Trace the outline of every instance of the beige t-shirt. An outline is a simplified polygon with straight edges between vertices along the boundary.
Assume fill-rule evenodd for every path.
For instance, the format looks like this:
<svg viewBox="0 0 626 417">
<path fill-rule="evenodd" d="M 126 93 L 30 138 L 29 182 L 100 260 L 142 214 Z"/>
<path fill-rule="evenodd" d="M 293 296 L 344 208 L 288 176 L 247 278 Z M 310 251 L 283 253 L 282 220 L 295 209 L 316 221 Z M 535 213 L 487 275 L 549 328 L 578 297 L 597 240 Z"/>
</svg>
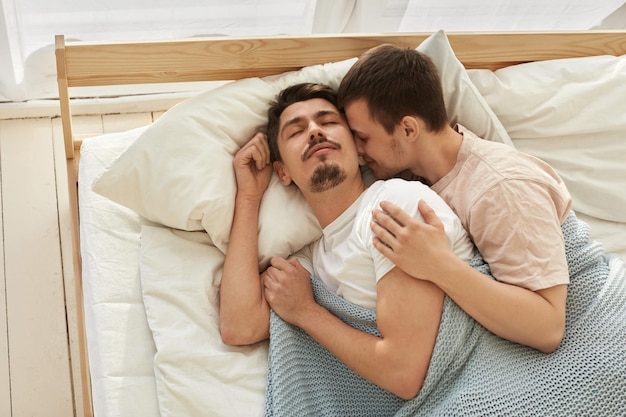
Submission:
<svg viewBox="0 0 626 417">
<path fill-rule="evenodd" d="M 481 139 L 460 125 L 455 128 L 464 136 L 455 167 L 432 187 L 455 211 L 497 280 L 520 286 L 534 291 L 569 282 L 568 268 L 561 225 L 569 214 L 571 207 L 571 197 L 564 183 L 555 171 L 546 163 L 534 157 L 516 150 L 508 145 Z"/>
</svg>

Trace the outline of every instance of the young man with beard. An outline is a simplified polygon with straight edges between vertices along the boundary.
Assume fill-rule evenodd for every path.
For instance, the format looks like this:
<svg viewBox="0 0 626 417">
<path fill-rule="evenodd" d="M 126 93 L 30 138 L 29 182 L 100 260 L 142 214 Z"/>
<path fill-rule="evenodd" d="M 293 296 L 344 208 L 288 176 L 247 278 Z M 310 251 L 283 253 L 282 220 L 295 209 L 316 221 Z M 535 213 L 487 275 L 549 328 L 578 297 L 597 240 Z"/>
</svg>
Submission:
<svg viewBox="0 0 626 417">
<path fill-rule="evenodd" d="M 367 187 L 362 178 L 356 149 L 350 129 L 336 105 L 336 93 L 331 88 L 317 84 L 300 84 L 284 90 L 270 109 L 267 136 L 259 133 L 235 155 L 234 164 L 238 187 L 229 245 L 225 260 L 220 291 L 220 330 L 225 343 L 236 345 L 252 344 L 269 337 L 270 308 L 284 320 L 300 328 L 360 376 L 404 399 L 413 398 L 420 390 L 428 369 L 441 318 L 444 294 L 435 284 L 414 279 L 394 265 L 374 248 L 370 226 L 372 210 L 383 200 L 390 200 L 419 217 L 416 207 L 419 200 L 424 200 L 438 212 L 444 226 L 448 246 L 461 258 L 469 260 L 473 253 L 473 247 L 456 216 L 437 195 L 421 183 L 400 180 L 378 181 Z M 290 259 L 272 258 L 270 267 L 260 275 L 258 268 L 258 243 L 257 236 L 260 202 L 272 175 L 270 162 L 283 185 L 295 184 L 311 207 L 323 231 L 323 236 Z M 332 290 L 350 302 L 375 311 L 380 338 L 351 327 L 314 302 L 309 274 L 315 274 Z"/>
</svg>

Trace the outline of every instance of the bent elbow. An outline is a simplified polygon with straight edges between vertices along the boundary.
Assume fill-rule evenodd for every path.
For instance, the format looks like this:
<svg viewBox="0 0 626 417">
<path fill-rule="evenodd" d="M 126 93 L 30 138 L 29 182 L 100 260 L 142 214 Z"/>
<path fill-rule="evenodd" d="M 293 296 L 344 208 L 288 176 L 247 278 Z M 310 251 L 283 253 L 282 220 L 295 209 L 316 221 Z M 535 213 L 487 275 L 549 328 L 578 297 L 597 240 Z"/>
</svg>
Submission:
<svg viewBox="0 0 626 417">
<path fill-rule="evenodd" d="M 411 389 L 403 390 L 401 392 L 395 393 L 398 396 L 404 400 L 410 400 L 416 397 L 419 392 L 421 388 L 421 387 L 415 390 Z"/>
<path fill-rule="evenodd" d="M 231 331 L 231 329 L 226 326 L 220 325 L 220 333 L 223 344 L 224 343 L 227 345 L 234 346 L 238 346 L 242 344 L 241 341 L 236 332 Z"/>
<path fill-rule="evenodd" d="M 424 381 L 424 379 L 420 377 L 416 377 L 415 373 L 403 372 L 403 375 L 399 376 L 400 377 L 394 379 L 395 383 L 391 390 L 393 394 L 405 400 L 410 400 L 417 396 L 421 389 Z"/>
<path fill-rule="evenodd" d="M 227 345 L 234 346 L 240 346 L 251 345 L 266 339 L 269 336 L 252 328 L 243 328 L 226 324 L 221 321 L 219 328 L 222 341 Z"/>
<path fill-rule="evenodd" d="M 564 321 L 559 324 L 547 334 L 545 335 L 544 339 L 541 344 L 536 348 L 540 351 L 547 354 L 552 353 L 557 350 L 561 343 L 564 337 L 565 331 L 565 325 Z"/>
<path fill-rule="evenodd" d="M 547 354 L 555 352 L 560 345 L 564 336 L 564 333 L 560 333 L 560 335 L 554 337 L 550 340 L 544 345 L 540 347 L 539 348 L 540 351 Z"/>
<path fill-rule="evenodd" d="M 547 354 L 554 353 L 552 352 L 556 351 L 560 344 L 560 339 L 558 342 L 546 343 L 542 344 L 541 346 L 537 346 L 537 349 L 541 352 Z"/>
</svg>

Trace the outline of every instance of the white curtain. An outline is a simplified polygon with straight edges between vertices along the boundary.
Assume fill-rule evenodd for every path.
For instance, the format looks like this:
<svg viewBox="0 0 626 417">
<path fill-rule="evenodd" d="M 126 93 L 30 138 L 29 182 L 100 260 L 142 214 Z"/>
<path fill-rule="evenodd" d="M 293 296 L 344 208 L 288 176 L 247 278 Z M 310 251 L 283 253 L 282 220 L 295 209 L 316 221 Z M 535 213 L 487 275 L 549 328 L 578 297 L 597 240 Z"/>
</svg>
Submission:
<svg viewBox="0 0 626 417">
<path fill-rule="evenodd" d="M 410 31 L 414 28 L 420 28 L 420 30 L 433 31 L 443 28 L 448 31 L 464 31 L 481 30 L 500 31 L 523 30 L 527 31 L 540 30 L 584 30 L 601 27 L 604 19 L 626 3 L 622 0 L 474 0 L 470 1 L 448 0 L 419 0 L 410 2 L 398 31 Z"/>
<path fill-rule="evenodd" d="M 77 39 L 89 41 L 108 40 L 148 40 L 207 35 L 239 36 L 244 35 L 269 35 L 282 33 L 299 34 L 311 33 L 316 4 L 316 0 L 232 0 L 226 1 L 182 0 L 175 2 L 168 0 L 1 0 L 0 18 L 4 21 L 4 29 L 0 35 L 0 59 L 3 63 L 0 74 L 0 94 L 16 101 L 52 96 L 56 96 L 54 53 L 54 34 L 63 34 L 69 39 Z"/>
<path fill-rule="evenodd" d="M 174 7 L 172 0 L 0 0 L 0 101 L 22 101 L 57 97 L 54 51 L 54 34 L 64 34 L 66 38 L 90 41 L 139 40 L 166 39 L 205 35 L 232 36 L 356 32 L 434 31 L 442 28 L 448 31 L 470 30 L 588 29 L 602 26 L 603 21 L 617 28 L 626 28 L 626 8 L 622 0 L 441 0 L 181 0 Z"/>
</svg>

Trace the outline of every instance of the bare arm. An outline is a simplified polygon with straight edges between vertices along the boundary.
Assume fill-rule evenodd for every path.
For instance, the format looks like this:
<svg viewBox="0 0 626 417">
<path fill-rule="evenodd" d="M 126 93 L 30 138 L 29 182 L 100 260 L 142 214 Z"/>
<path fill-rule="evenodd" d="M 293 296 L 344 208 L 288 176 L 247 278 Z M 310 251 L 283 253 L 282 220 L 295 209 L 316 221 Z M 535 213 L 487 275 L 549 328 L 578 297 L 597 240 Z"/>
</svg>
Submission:
<svg viewBox="0 0 626 417">
<path fill-rule="evenodd" d="M 270 181 L 272 170 L 269 161 L 269 151 L 264 134 L 258 134 L 236 154 L 233 162 L 237 180 L 238 188 L 235 203 L 235 210 L 228 248 L 225 258 L 220 288 L 220 330 L 223 341 L 228 344 L 237 345 L 251 344 L 269 338 L 269 307 L 263 296 L 262 285 L 258 263 L 258 221 L 261 199 Z"/>
<path fill-rule="evenodd" d="M 264 282 L 266 297 L 273 309 L 285 320 L 301 328 L 359 375 L 405 399 L 413 398 L 422 387 L 433 351 L 443 308 L 443 292 L 431 283 L 414 279 L 395 267 L 377 283 L 377 324 L 382 337 L 373 336 L 347 325 L 313 300 L 308 275 L 296 261 L 272 260 L 272 265 Z"/>
<path fill-rule="evenodd" d="M 503 338 L 535 348 L 543 352 L 552 352 L 557 348 L 564 334 L 565 316 L 566 285 L 560 285 L 538 291 L 534 291 L 490 279 L 461 260 L 451 251 L 441 223 L 433 210 L 421 201 L 419 208 L 425 223 L 414 219 L 395 205 L 388 203 L 382 205 L 384 211 L 376 210 L 373 217 L 372 229 L 377 237 L 374 241 L 375 247 L 399 267 L 415 277 L 433 282 L 440 288 L 471 316 L 489 330 Z"/>
</svg>

